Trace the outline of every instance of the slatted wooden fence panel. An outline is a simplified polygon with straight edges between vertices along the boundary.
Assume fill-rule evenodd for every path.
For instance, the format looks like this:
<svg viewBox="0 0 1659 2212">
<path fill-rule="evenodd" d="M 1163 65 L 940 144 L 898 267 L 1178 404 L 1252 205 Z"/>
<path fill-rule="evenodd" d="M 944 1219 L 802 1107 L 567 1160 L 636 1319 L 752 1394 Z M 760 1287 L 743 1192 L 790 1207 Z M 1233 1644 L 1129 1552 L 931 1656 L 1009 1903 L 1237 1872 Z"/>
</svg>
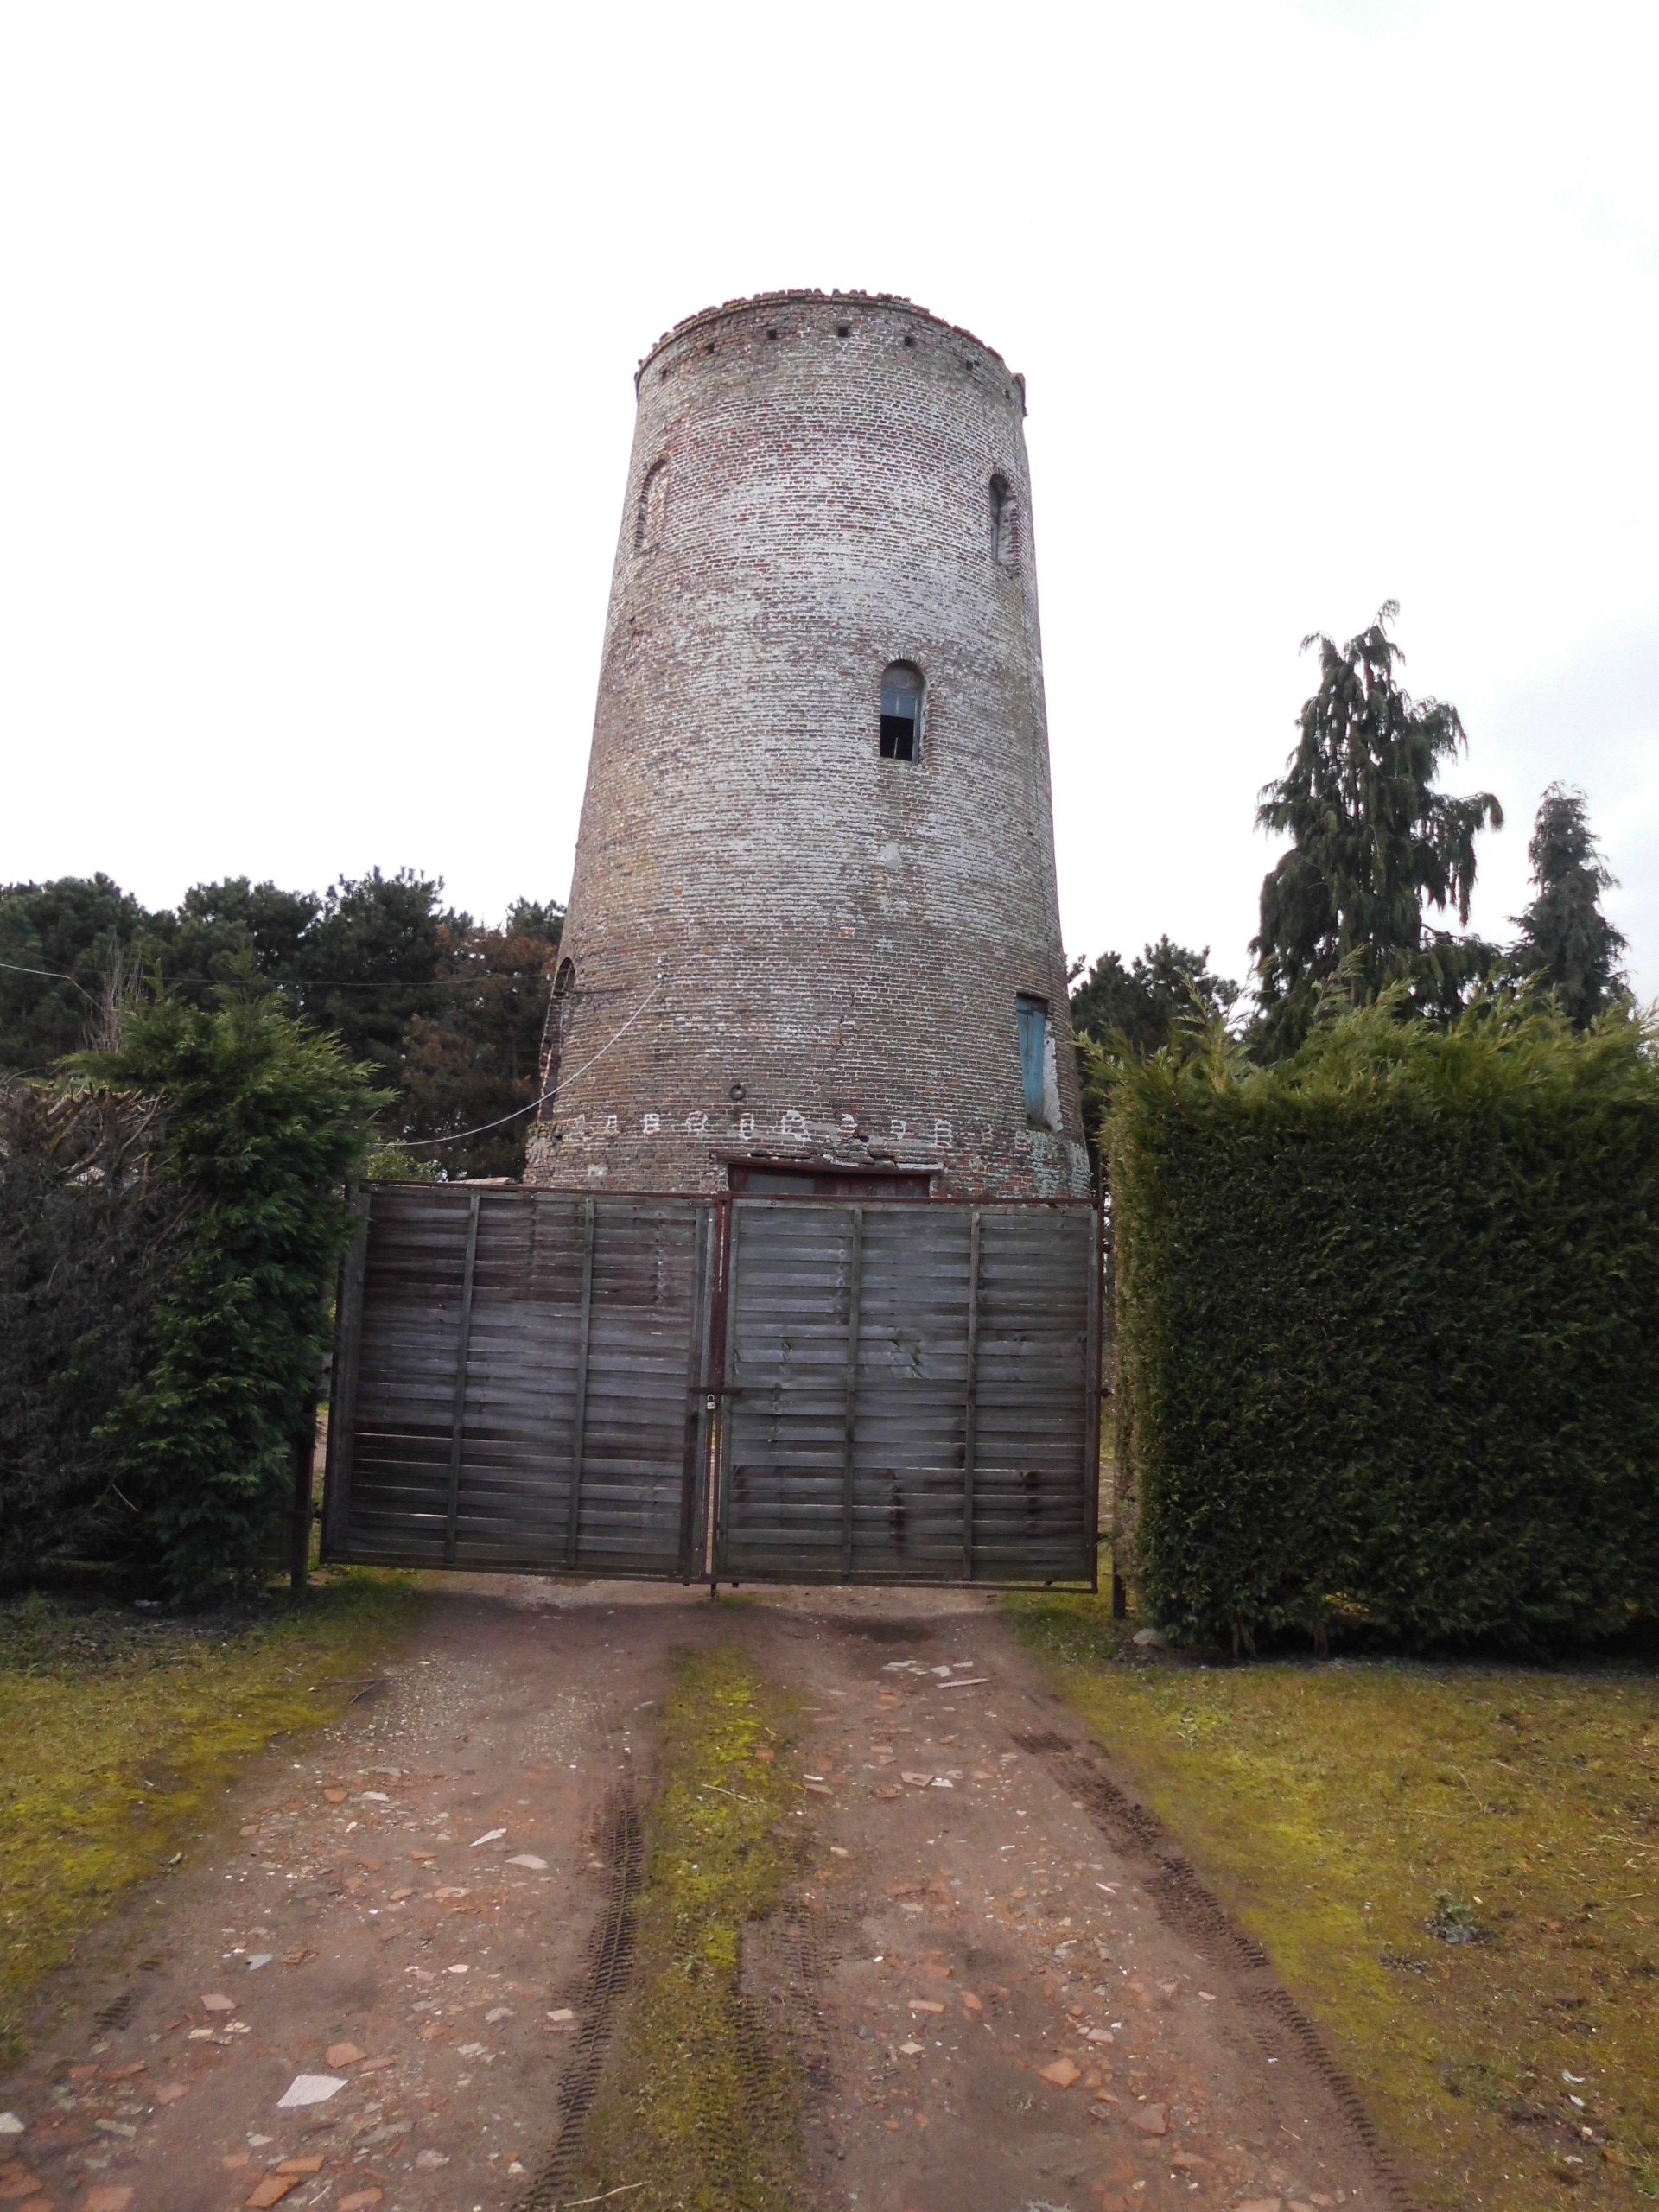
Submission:
<svg viewBox="0 0 1659 2212">
<path fill-rule="evenodd" d="M 706 1340 L 713 1223 L 709 1205 L 675 1199 L 593 1198 L 512 1189 L 371 1185 L 356 1200 L 365 1226 L 343 1271 L 325 1508 L 325 1556 L 378 1562 L 670 1575 L 699 1569 Z"/>
<path fill-rule="evenodd" d="M 719 1573 L 735 1579 L 1046 1581 L 1094 1578 L 1098 1440 L 1098 1271 L 1096 1212 L 1088 1205 L 850 1205 L 741 1198 L 732 1202 L 717 1558 Z"/>
<path fill-rule="evenodd" d="M 478 1186 L 373 1185 L 355 1199 L 364 1226 L 343 1269 L 325 1502 L 325 1557 L 385 1563 L 796 1580 L 1092 1580 L 1097 1471 L 1099 1277 L 1095 1211 L 1084 1205 L 1019 1205 L 600 1197 Z M 715 1462 L 717 1484 L 712 1557 L 704 1553 L 705 1470 Z"/>
</svg>

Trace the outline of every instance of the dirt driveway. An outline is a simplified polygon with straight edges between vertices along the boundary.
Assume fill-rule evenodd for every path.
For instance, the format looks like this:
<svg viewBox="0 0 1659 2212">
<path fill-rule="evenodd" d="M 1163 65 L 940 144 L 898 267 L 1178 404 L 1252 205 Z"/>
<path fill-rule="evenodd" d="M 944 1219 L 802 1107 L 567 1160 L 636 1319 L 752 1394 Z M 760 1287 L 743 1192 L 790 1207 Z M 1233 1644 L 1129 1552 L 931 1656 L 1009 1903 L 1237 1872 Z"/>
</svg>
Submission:
<svg viewBox="0 0 1659 2212">
<path fill-rule="evenodd" d="M 650 1803 L 658 1706 L 677 1651 L 732 1639 L 798 1704 L 799 1818 L 810 1839 L 785 1957 L 763 1929 L 744 1949 L 745 1985 L 809 2055 L 803 2206 L 882 2212 L 1102 2212 L 1181 2203 L 1382 2208 L 1402 2202 L 1353 2094 L 1323 2059 L 1316 2037 L 1022 1653 L 993 1599 L 972 1592 L 745 1591 L 734 1601 L 677 1588 L 466 1578 L 435 1587 L 411 1652 L 330 1732 L 253 1766 L 226 1796 L 222 1827 L 166 1883 L 118 1916 L 41 2011 L 34 2056 L 0 2088 L 23 2130 L 0 2142 L 0 2202 L 35 2212 L 217 2212 L 279 2202 L 343 2212 L 483 2212 L 561 2201 L 544 2184 L 571 2069 L 605 2064 L 594 1946 L 616 1915 L 618 1808 Z"/>
</svg>

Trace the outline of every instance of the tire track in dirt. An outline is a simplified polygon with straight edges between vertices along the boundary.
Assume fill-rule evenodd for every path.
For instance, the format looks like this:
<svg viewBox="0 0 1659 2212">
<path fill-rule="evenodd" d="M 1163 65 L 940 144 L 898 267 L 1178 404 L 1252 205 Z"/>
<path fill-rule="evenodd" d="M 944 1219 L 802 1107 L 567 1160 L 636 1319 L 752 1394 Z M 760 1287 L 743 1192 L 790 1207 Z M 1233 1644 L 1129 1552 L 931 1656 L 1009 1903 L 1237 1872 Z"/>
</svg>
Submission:
<svg viewBox="0 0 1659 2212">
<path fill-rule="evenodd" d="M 802 1829 L 810 1843 L 796 1901 L 818 1934 L 816 2003 L 795 1997 L 795 2026 L 823 2018 L 825 2064 L 812 2070 L 804 2133 L 804 2207 L 995 2212 L 1128 2212 L 1213 2202 L 1409 2211 L 1410 2195 L 1352 2085 L 1307 2019 L 1151 1812 L 1119 1785 L 1103 1755 L 1046 1685 L 995 1605 L 976 1592 L 759 1592 L 728 1628 L 802 1702 Z"/>
<path fill-rule="evenodd" d="M 1249 2016 L 1263 2055 L 1277 2062 L 1287 2037 L 1304 2065 L 1319 2079 L 1374 2170 L 1377 2184 L 1398 2212 L 1414 2212 L 1413 2197 L 1349 2075 L 1330 2052 L 1314 2024 L 1274 1975 L 1267 1953 L 1237 1925 L 1154 1814 L 1127 1793 L 1106 1770 L 1093 1746 L 1081 1747 L 1051 1729 L 1012 1732 L 1010 1738 L 1021 1751 L 1045 1759 L 1068 1795 L 1087 1810 L 1109 1843 L 1125 1858 L 1141 1861 L 1145 1889 L 1164 1922 L 1230 1982 Z M 1269 2022 L 1283 2032 L 1275 2037 Z"/>
<path fill-rule="evenodd" d="M 644 1848 L 639 1818 L 631 1794 L 618 1792 L 607 1800 L 595 1831 L 593 1850 L 608 1866 L 609 1890 L 606 1908 L 595 1930 L 580 1991 L 573 1993 L 582 2018 L 576 2043 L 559 2084 L 557 2130 L 547 2162 L 522 2201 L 522 2212 L 555 2212 L 562 2192 L 569 2183 L 580 2152 L 582 2124 L 594 2099 L 630 1974 L 633 1949 L 632 1910 L 644 1875 Z"/>
</svg>

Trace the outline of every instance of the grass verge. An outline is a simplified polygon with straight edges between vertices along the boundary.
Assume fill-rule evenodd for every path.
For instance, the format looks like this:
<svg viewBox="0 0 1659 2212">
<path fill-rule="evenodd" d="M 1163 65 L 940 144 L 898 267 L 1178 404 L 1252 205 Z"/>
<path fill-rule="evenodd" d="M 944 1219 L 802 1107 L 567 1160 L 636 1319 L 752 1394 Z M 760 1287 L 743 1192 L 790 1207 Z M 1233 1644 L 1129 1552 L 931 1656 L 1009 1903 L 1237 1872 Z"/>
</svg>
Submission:
<svg viewBox="0 0 1659 2212">
<path fill-rule="evenodd" d="M 415 1588 L 410 1577 L 353 1569 L 319 1578 L 298 1612 L 275 1600 L 269 1608 L 184 1621 L 118 1606 L 30 1597 L 0 1607 L 0 2056 L 16 2056 L 30 1994 L 131 1884 L 156 1874 L 186 1850 L 213 1815 L 213 1799 L 245 1758 L 283 1734 L 333 1719 L 412 1617 Z"/>
<path fill-rule="evenodd" d="M 583 2133 L 578 2168 L 563 2201 L 584 2200 L 624 2188 L 629 2212 L 788 2212 L 798 2202 L 799 2075 L 786 2050 L 760 2048 L 739 1984 L 742 1929 L 777 1908 L 803 1847 L 785 1826 L 799 1795 L 777 1755 L 787 1742 L 787 1711 L 741 1654 L 730 1649 L 683 1656 L 663 1716 L 663 1786 L 648 1817 L 648 1876 L 634 1911 L 634 1961 L 630 1991 Z"/>
<path fill-rule="evenodd" d="M 1388 2132 L 1423 2202 L 1537 2212 L 1539 2207 L 1629 2204 L 1659 2196 L 1659 1688 L 1651 1669 L 1381 1661 L 1270 1662 L 1235 1668 L 1141 1658 L 1104 1599 L 1046 1596 L 1011 1600 L 1016 1624 L 1056 1683 L 1315 2017 Z"/>
</svg>

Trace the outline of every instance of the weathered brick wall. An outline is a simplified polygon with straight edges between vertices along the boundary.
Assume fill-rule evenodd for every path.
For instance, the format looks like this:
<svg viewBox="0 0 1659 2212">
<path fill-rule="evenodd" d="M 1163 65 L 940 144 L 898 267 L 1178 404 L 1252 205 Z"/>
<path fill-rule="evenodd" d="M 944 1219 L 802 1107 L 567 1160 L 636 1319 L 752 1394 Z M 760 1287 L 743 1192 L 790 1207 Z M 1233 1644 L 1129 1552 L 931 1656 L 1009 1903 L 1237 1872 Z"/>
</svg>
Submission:
<svg viewBox="0 0 1659 2212">
<path fill-rule="evenodd" d="M 796 293 L 728 304 L 670 332 L 640 366 L 635 439 L 608 614 L 590 762 L 563 947 L 575 972 L 563 1014 L 559 1094 L 531 1139 L 530 1180 L 627 1189 L 717 1189 L 730 1154 L 941 1163 L 945 1194 L 1049 1195 L 1088 1188 L 1058 911 L 1023 385 L 988 347 L 900 300 Z M 1047 1001 L 1058 1048 L 1060 1132 L 1027 1129 L 1014 1018 L 1020 992 Z M 878 755 L 880 678 L 893 660 L 915 663 L 927 681 L 921 759 L 912 764 Z M 1016 504 L 1001 561 L 993 544 L 990 480 L 1006 478 Z"/>
</svg>

